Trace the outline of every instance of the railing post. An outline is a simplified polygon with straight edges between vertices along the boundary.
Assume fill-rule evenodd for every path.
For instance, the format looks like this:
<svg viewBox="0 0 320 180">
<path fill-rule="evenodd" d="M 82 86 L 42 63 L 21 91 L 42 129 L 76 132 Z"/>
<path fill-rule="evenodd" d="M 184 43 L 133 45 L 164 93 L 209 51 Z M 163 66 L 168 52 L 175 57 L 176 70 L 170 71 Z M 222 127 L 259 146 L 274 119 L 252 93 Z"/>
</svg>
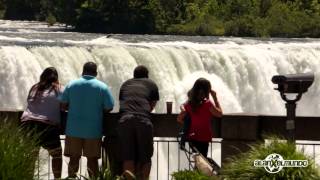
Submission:
<svg viewBox="0 0 320 180">
<path fill-rule="evenodd" d="M 288 140 L 294 143 L 295 141 L 295 120 L 296 103 L 294 102 L 290 102 L 290 101 L 286 103 L 287 114 L 286 127 Z"/>
</svg>

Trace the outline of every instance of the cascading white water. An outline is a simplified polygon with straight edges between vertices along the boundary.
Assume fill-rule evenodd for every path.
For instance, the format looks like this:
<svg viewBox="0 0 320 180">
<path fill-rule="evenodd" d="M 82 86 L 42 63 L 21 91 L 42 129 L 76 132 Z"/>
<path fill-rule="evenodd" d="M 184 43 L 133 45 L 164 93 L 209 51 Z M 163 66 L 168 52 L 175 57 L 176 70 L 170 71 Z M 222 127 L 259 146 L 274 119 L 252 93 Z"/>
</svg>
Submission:
<svg viewBox="0 0 320 180">
<path fill-rule="evenodd" d="M 278 92 L 272 89 L 276 86 L 271 83 L 271 76 L 278 74 L 315 72 L 315 82 L 297 105 L 298 115 L 304 115 L 319 116 L 320 102 L 318 95 L 320 91 L 319 83 L 320 67 L 320 39 L 283 39 L 265 40 L 241 38 L 224 38 L 192 37 L 190 41 L 185 41 L 191 37 L 167 36 L 160 36 L 112 35 L 109 39 L 97 34 L 90 35 L 73 33 L 59 32 L 59 26 L 48 28 L 46 24 L 37 22 L 17 22 L 0 20 L 0 110 L 20 110 L 24 109 L 27 94 L 30 87 L 37 82 L 43 69 L 51 65 L 58 69 L 61 83 L 65 85 L 69 81 L 80 76 L 83 64 L 89 60 L 97 62 L 99 66 L 99 78 L 110 86 L 115 99 L 118 99 L 119 86 L 126 80 L 132 77 L 132 72 L 135 66 L 142 63 L 150 69 L 150 77 L 159 85 L 161 98 L 155 110 L 160 113 L 165 112 L 165 101 L 174 101 L 174 111 L 178 113 L 178 106 L 186 100 L 186 92 L 190 89 L 197 78 L 204 77 L 210 80 L 213 87 L 217 92 L 225 113 L 233 113 L 240 112 L 262 114 L 272 114 L 276 115 L 285 114 L 285 106 Z M 188 163 L 182 151 L 180 154 L 176 143 L 170 143 L 170 151 L 167 143 L 156 143 L 150 179 L 156 179 L 158 174 L 160 179 L 169 179 L 168 175 L 177 170 L 180 163 L 180 169 L 187 168 Z M 216 144 L 210 151 L 216 161 L 220 163 L 220 144 Z M 63 177 L 67 177 L 66 159 L 64 159 Z M 133 40 L 126 40 L 132 37 Z"/>
<path fill-rule="evenodd" d="M 222 43 L 203 44 L 188 42 L 148 42 L 130 43 L 102 37 L 91 41 L 76 41 L 66 40 L 69 46 L 15 46 L 9 45 L 1 46 L 0 53 L 0 109 L 23 109 L 27 93 L 32 84 L 36 83 L 42 70 L 51 65 L 58 69 L 60 81 L 64 84 L 73 79 L 78 78 L 81 73 L 82 65 L 88 60 L 98 62 L 99 74 L 98 78 L 107 83 L 111 88 L 113 95 L 117 100 L 120 84 L 132 77 L 132 72 L 135 66 L 142 64 L 148 67 L 150 71 L 150 76 L 159 86 L 161 98 L 155 112 L 165 112 L 165 101 L 174 101 L 174 111 L 178 112 L 178 106 L 186 100 L 186 92 L 190 89 L 197 78 L 204 77 L 210 80 L 218 95 L 225 113 L 233 113 L 240 112 L 277 115 L 285 113 L 284 103 L 281 99 L 279 93 L 272 89 L 276 86 L 271 83 L 271 76 L 278 74 L 314 72 L 316 77 L 313 85 L 298 104 L 298 115 L 319 115 L 320 101 L 317 97 L 320 91 L 318 76 L 320 72 L 320 39 L 309 42 L 288 42 L 273 41 L 243 40 L 242 44 L 233 42 L 232 38 L 226 40 Z M 6 41 L 11 41 L 7 36 Z"/>
</svg>

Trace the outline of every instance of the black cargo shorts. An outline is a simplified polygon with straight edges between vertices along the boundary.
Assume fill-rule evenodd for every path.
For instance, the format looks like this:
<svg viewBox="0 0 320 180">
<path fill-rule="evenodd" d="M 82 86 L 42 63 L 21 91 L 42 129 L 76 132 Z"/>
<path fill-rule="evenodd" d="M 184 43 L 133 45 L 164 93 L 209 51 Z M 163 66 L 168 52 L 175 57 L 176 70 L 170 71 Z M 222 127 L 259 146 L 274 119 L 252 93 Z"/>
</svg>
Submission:
<svg viewBox="0 0 320 180">
<path fill-rule="evenodd" d="M 121 149 L 122 161 L 133 161 L 138 162 L 143 164 L 151 162 L 151 158 L 153 154 L 153 126 L 149 118 L 144 116 L 137 115 L 131 114 L 127 114 L 120 117 L 119 130 L 119 136 Z"/>
</svg>

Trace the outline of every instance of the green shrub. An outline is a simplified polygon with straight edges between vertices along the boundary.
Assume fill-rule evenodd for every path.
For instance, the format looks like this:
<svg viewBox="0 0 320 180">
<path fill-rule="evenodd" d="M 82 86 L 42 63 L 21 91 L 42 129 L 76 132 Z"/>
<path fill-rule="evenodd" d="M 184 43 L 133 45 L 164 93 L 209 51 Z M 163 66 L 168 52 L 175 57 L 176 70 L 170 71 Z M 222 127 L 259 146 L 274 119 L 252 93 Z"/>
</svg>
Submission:
<svg viewBox="0 0 320 180">
<path fill-rule="evenodd" d="M 213 16 L 204 16 L 204 17 L 196 19 L 188 23 L 184 24 L 178 24 L 168 27 L 167 31 L 174 34 L 189 35 L 211 35 L 220 36 L 224 34 L 225 32 L 224 28 L 223 23 Z"/>
<path fill-rule="evenodd" d="M 14 123 L 16 121 L 12 121 L 0 119 L 0 180 L 7 180 L 11 179 L 14 180 L 18 179 L 25 180 L 30 180 L 34 179 L 34 175 L 35 163 L 38 157 L 38 149 L 36 146 L 36 142 L 35 138 L 27 138 L 26 133 Z"/>
<path fill-rule="evenodd" d="M 199 171 L 184 170 L 182 171 L 174 172 L 172 175 L 173 180 L 214 180 L 219 178 L 213 177 L 209 177 L 200 173 Z"/>
<path fill-rule="evenodd" d="M 255 34 L 251 33 L 254 31 L 254 23 L 255 19 L 252 18 L 254 17 L 248 16 L 241 16 L 243 17 L 238 17 L 227 22 L 225 24 L 226 35 L 235 36 L 252 36 Z"/>
<path fill-rule="evenodd" d="M 100 169 L 100 170 L 97 175 L 96 177 L 86 178 L 88 177 L 81 176 L 81 179 L 88 180 L 124 180 L 124 178 L 119 176 L 113 176 L 112 172 L 108 169 L 102 170 L 104 169 Z"/>
<path fill-rule="evenodd" d="M 3 19 L 4 17 L 5 10 L 1 9 L 0 10 L 0 18 Z"/>
<path fill-rule="evenodd" d="M 51 26 L 54 25 L 57 21 L 55 15 L 54 17 L 51 13 L 46 17 L 46 21 L 50 27 Z"/>
<path fill-rule="evenodd" d="M 270 31 L 269 33 L 271 26 L 270 28 L 271 24 L 270 26 L 270 21 L 267 20 L 269 19 L 263 18 L 256 18 L 254 21 L 254 26 L 253 33 L 255 37 L 264 37 L 262 38 L 270 37 Z"/>
<path fill-rule="evenodd" d="M 250 151 L 231 158 L 228 164 L 224 166 L 221 172 L 222 177 L 228 179 L 246 180 L 249 179 L 274 179 L 272 180 L 282 179 L 291 180 L 320 179 L 319 173 L 315 167 L 314 162 L 308 157 L 301 152 L 296 150 L 295 144 L 291 143 L 283 142 L 276 138 L 272 138 L 270 144 L 261 143 L 252 146 Z M 253 165 L 255 160 L 263 160 L 272 153 L 276 153 L 281 155 L 284 160 L 308 160 L 309 164 L 307 167 L 301 168 L 284 167 L 280 172 L 272 174 L 267 172 L 263 167 L 254 167 Z"/>
</svg>

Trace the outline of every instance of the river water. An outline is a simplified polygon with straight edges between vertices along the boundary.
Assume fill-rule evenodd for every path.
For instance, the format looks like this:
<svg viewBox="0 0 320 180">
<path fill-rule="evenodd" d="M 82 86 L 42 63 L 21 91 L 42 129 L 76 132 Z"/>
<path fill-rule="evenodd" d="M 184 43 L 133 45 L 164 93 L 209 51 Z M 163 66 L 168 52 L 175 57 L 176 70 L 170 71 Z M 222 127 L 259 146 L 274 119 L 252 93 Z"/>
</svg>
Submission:
<svg viewBox="0 0 320 180">
<path fill-rule="evenodd" d="M 70 81 L 80 76 L 83 64 L 88 60 L 98 63 L 98 78 L 108 84 L 111 89 L 113 95 L 117 100 L 120 85 L 126 80 L 132 77 L 134 67 L 141 64 L 149 68 L 150 76 L 159 86 L 161 99 L 158 104 L 155 111 L 159 113 L 165 113 L 165 101 L 174 101 L 174 112 L 178 112 L 179 105 L 186 100 L 186 92 L 190 89 L 197 78 L 202 77 L 209 79 L 217 93 L 223 109 L 225 113 L 245 113 L 279 115 L 285 115 L 285 106 L 271 81 L 272 75 L 283 74 L 314 72 L 315 76 L 315 82 L 299 103 L 297 109 L 297 114 L 307 116 L 320 116 L 320 100 L 318 96 L 320 92 L 320 39 L 311 39 L 307 38 L 299 39 L 267 39 L 199 36 L 141 35 L 105 34 L 92 34 L 69 32 L 63 24 L 49 27 L 44 23 L 37 22 L 9 21 L 0 20 L 0 110 L 23 110 L 26 104 L 26 98 L 29 88 L 38 81 L 40 74 L 45 67 L 52 66 L 56 67 L 59 73 L 61 83 L 65 85 Z M 165 155 L 163 150 L 168 147 L 162 147 L 158 153 Z M 156 176 L 154 165 L 152 177 Z M 115 110 L 113 111 L 118 112 L 118 101 Z M 217 146 L 217 153 L 221 151 Z M 172 147 L 178 151 L 176 146 Z"/>
</svg>

